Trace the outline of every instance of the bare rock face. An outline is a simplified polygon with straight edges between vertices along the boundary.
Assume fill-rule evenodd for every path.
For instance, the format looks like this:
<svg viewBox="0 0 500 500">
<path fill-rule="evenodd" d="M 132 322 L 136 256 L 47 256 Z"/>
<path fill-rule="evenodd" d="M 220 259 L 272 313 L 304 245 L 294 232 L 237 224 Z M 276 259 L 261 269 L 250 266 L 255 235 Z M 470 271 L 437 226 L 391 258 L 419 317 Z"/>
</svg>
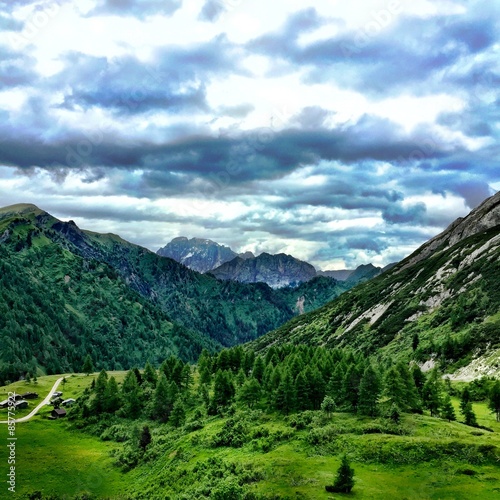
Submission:
<svg viewBox="0 0 500 500">
<path fill-rule="evenodd" d="M 205 273 L 235 258 L 237 254 L 227 247 L 207 239 L 179 237 L 174 239 L 164 247 L 158 250 L 157 254 L 161 256 L 171 258 L 191 269 L 201 273 Z"/>
<path fill-rule="evenodd" d="M 210 272 L 219 279 L 251 283 L 262 282 L 266 283 L 273 288 L 280 288 L 288 286 L 295 286 L 313 279 L 316 275 L 316 270 L 312 265 L 288 255 L 284 254 L 271 255 L 267 253 L 263 253 L 257 257 L 244 259 L 245 258 L 238 257 L 222 265 Z"/>
<path fill-rule="evenodd" d="M 500 191 L 493 196 L 487 199 L 464 218 L 458 218 L 444 231 L 430 240 L 414 253 L 400 270 L 403 270 L 426 258 L 438 250 L 445 250 L 468 237 L 481 233 L 496 226 L 500 225 Z"/>
</svg>

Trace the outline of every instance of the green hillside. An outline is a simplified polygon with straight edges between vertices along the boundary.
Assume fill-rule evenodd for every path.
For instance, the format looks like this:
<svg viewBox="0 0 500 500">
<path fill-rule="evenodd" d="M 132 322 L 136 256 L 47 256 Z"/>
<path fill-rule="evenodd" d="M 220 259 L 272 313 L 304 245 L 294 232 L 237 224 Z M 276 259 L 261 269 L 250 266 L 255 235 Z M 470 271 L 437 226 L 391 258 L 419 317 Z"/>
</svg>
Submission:
<svg viewBox="0 0 500 500">
<path fill-rule="evenodd" d="M 287 343 L 353 348 L 381 359 L 411 359 L 421 363 L 427 361 L 440 362 L 442 366 L 452 372 L 462 368 L 461 376 L 474 378 L 483 374 L 499 373 L 498 352 L 500 345 L 500 281 L 500 226 L 497 222 L 500 211 L 496 196 L 486 202 L 488 210 L 481 206 L 467 218 L 454 224 L 446 231 L 385 273 L 352 289 L 332 302 L 315 311 L 296 318 L 251 344 L 258 350 Z"/>
<path fill-rule="evenodd" d="M 299 312 L 311 310 L 339 295 L 346 287 L 331 279 L 321 278 L 295 289 L 274 291 L 264 283 L 247 285 L 231 282 L 221 282 L 212 277 L 194 272 L 170 259 L 164 258 L 111 234 L 100 234 L 81 230 L 72 222 L 62 222 L 32 205 L 14 205 L 0 210 L 0 339 L 2 343 L 0 358 L 0 381 L 15 380 L 29 372 L 58 373 L 81 369 L 84 356 L 89 353 L 99 368 L 120 369 L 144 365 L 147 360 L 157 362 L 171 354 L 178 355 L 184 359 L 195 360 L 204 346 L 210 350 L 251 340 L 282 324 Z M 301 308 L 296 307 L 300 298 Z"/>
<path fill-rule="evenodd" d="M 103 372 L 88 377 L 67 375 L 64 397 L 78 397 L 77 404 L 68 409 L 68 419 L 48 421 L 49 407 L 31 421 L 16 425 L 18 482 L 15 499 L 72 500 L 115 499 L 230 500 L 331 499 L 325 487 L 333 484 L 343 455 L 354 470 L 354 487 L 351 494 L 334 493 L 334 498 L 487 500 L 497 498 L 499 491 L 500 426 L 489 407 L 493 387 L 500 391 L 500 383 L 489 379 L 469 385 L 443 383 L 435 373 L 427 375 L 404 364 L 385 366 L 352 351 L 287 345 L 269 350 L 264 358 L 239 348 L 221 351 L 217 356 L 204 353 L 195 369 L 172 357 L 164 361 L 157 371 L 148 366 L 143 372 Z M 46 393 L 55 377 L 32 384 L 22 382 L 3 388 L 3 392 L 33 390 Z M 477 421 L 465 426 L 464 400 Z M 5 436 L 6 426 L 0 426 L 0 437 Z"/>
</svg>

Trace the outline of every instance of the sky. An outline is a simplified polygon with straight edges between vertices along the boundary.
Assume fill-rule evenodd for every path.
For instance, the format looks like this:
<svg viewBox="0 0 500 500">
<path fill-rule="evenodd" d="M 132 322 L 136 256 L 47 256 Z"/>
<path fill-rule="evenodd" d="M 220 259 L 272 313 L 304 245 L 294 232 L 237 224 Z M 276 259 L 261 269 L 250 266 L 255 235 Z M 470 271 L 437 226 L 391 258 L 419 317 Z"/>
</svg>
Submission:
<svg viewBox="0 0 500 500">
<path fill-rule="evenodd" d="M 289 253 L 322 269 L 343 269 L 370 262 L 380 266 L 399 260 L 500 189 L 499 147 L 500 29 L 500 2 L 475 0 L 272 0 L 0 0 L 0 204 L 33 203 L 62 220 L 74 220 L 81 228 L 115 234 L 155 251 L 177 236 L 208 238 L 239 251 Z"/>
</svg>

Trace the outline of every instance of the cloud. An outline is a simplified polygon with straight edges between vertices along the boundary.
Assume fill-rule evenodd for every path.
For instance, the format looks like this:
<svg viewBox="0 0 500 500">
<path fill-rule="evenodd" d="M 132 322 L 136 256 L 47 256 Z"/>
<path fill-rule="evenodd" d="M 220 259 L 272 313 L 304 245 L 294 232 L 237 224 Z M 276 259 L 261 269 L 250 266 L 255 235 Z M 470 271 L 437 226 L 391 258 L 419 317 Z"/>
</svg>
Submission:
<svg viewBox="0 0 500 500">
<path fill-rule="evenodd" d="M 98 0 L 97 5 L 89 14 L 93 16 L 104 15 L 131 16 L 143 19 L 149 16 L 160 15 L 165 15 L 170 16 L 176 12 L 182 5 L 182 0 Z"/>
<path fill-rule="evenodd" d="M 199 15 L 199 19 L 206 21 L 213 22 L 217 20 L 226 10 L 224 0 L 206 0 L 201 11 Z"/>
</svg>

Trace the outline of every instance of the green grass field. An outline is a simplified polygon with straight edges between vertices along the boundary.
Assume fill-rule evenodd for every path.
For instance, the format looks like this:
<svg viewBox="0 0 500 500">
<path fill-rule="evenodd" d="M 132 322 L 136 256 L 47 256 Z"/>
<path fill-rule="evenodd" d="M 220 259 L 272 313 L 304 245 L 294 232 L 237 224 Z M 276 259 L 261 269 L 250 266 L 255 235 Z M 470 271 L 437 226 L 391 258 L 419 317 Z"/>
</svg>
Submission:
<svg viewBox="0 0 500 500">
<path fill-rule="evenodd" d="M 226 424 L 226 420 L 208 418 L 203 429 L 188 433 L 174 431 L 171 427 L 152 424 L 154 453 L 149 461 L 125 474 L 115 464 L 110 452 L 123 446 L 118 443 L 104 441 L 71 428 L 68 420 L 51 421 L 46 418 L 51 406 L 27 423 L 18 424 L 16 430 L 16 497 L 8 492 L 6 482 L 0 489 L 0 499 L 21 498 L 28 492 L 39 491 L 68 498 L 86 491 L 100 498 L 123 499 L 129 494 L 142 499 L 154 498 L 164 487 L 173 500 L 197 481 L 193 468 L 214 456 L 227 463 L 239 463 L 257 472 L 258 479 L 249 483 L 249 491 L 279 498 L 321 500 L 334 498 L 420 500 L 486 500 L 500 498 L 500 465 L 482 459 L 480 454 L 471 454 L 470 459 L 460 451 L 496 447 L 497 457 L 500 446 L 500 426 L 484 404 L 473 404 L 479 424 L 491 428 L 494 432 L 471 428 L 457 422 L 450 423 L 424 415 L 406 415 L 402 424 L 407 430 L 407 435 L 364 434 L 357 430 L 371 420 L 342 413 L 334 414 L 324 426 L 343 430 L 326 444 L 314 446 L 308 441 L 311 429 L 294 430 L 287 419 L 276 415 L 263 415 L 252 423 L 253 428 L 267 429 L 272 435 L 282 433 L 285 437 L 277 440 L 266 452 L 259 448 L 257 439 L 249 439 L 241 448 L 211 447 L 209 442 Z M 356 483 L 351 495 L 328 494 L 324 485 L 332 483 L 342 452 L 347 452 L 355 471 Z M 2 395 L 14 389 L 18 391 L 35 390 L 44 398 L 58 376 L 40 377 L 37 386 L 20 382 L 0 389 Z M 92 380 L 92 376 L 68 375 L 64 391 L 64 397 L 77 397 Z M 458 442 L 458 448 L 448 456 L 445 451 L 437 458 L 420 454 L 419 450 L 428 450 L 431 454 L 440 447 L 446 450 Z M 7 469 L 7 447 L 0 446 L 0 472 L 5 476 Z M 7 426 L 1 425 L 0 438 L 6 444 Z M 123 380 L 123 372 L 112 373 L 119 380 Z"/>
</svg>

